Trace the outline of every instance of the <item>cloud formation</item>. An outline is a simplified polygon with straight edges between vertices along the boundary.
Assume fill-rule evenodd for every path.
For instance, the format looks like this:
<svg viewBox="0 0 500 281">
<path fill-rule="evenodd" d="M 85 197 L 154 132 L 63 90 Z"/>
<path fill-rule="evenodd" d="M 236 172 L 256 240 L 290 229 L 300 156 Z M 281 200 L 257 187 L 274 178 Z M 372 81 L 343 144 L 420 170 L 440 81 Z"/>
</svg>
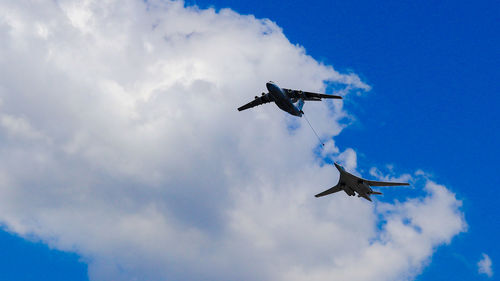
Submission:
<svg viewBox="0 0 500 281">
<path fill-rule="evenodd" d="M 487 276 L 491 278 L 493 276 L 492 263 L 491 259 L 490 258 L 487 254 L 483 253 L 482 255 L 482 259 L 477 263 L 478 269 L 478 273 L 487 275 Z"/>
<path fill-rule="evenodd" d="M 291 44 L 278 26 L 269 20 L 240 15 L 230 10 L 201 10 L 178 1 L 80 1 L 64 0 L 59 1 L 9 1 L 0 3 L 0 97 L 0 220 L 8 231 L 33 239 L 39 239 L 55 248 L 79 253 L 89 264 L 89 275 L 92 280 L 323 280 L 410 280 L 421 271 L 437 246 L 447 243 L 466 228 L 458 199 L 445 187 L 427 180 L 424 197 L 406 199 L 400 202 L 374 204 L 340 194 L 319 200 L 312 196 L 339 180 L 334 167 L 323 164 L 315 152 L 318 148 L 317 139 L 300 120 L 289 116 L 267 104 L 242 113 L 235 109 L 265 89 L 263 84 L 270 79 L 288 87 L 324 92 L 327 83 L 337 85 L 343 95 L 370 90 L 354 73 L 340 73 L 308 56 L 302 47 Z M 304 110 L 325 139 L 331 139 L 321 155 L 343 162 L 348 169 L 356 169 L 356 150 L 337 148 L 332 138 L 345 128 L 342 120 L 348 116 L 339 101 L 306 104 Z"/>
</svg>

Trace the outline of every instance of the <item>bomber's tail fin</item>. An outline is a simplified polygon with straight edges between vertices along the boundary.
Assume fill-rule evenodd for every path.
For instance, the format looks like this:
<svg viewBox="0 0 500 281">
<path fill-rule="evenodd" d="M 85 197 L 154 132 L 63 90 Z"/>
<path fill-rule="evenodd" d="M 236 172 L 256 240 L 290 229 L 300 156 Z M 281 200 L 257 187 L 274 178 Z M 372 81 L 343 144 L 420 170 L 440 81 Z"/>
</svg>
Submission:
<svg viewBox="0 0 500 281">
<path fill-rule="evenodd" d="M 380 195 L 384 194 L 383 193 L 376 191 L 372 191 L 371 194 Z"/>
</svg>

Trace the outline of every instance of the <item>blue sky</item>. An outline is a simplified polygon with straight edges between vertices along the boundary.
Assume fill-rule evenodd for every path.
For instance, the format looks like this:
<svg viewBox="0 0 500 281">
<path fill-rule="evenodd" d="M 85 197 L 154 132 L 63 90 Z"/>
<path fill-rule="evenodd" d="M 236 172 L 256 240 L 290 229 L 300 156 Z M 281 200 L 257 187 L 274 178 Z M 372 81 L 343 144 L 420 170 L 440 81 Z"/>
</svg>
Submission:
<svg viewBox="0 0 500 281">
<path fill-rule="evenodd" d="M 368 169 L 375 166 L 386 172 L 386 165 L 393 165 L 396 173 L 412 173 L 419 168 L 432 175 L 432 179 L 450 188 L 463 203 L 462 207 L 468 226 L 467 232 L 455 236 L 450 245 L 440 246 L 421 275 L 415 280 L 479 280 L 486 277 L 478 275 L 476 265 L 484 251 L 492 258 L 494 272 L 500 258 L 500 250 L 495 238 L 500 236 L 500 219 L 497 206 L 497 190 L 500 183 L 497 173 L 500 156 L 498 107 L 500 103 L 498 80 L 500 58 L 498 50 L 500 23 L 499 19 L 500 5 L 497 1 L 427 1 L 423 2 L 405 1 L 318 1 L 313 4 L 309 1 L 261 1 L 186 1 L 199 7 L 230 8 L 241 14 L 251 14 L 258 18 L 269 18 L 282 28 L 285 35 L 292 43 L 303 46 L 308 55 L 343 72 L 354 72 L 372 87 L 371 91 L 358 97 L 352 96 L 345 101 L 345 109 L 356 118 L 336 139 L 336 146 L 354 148 L 358 156 L 358 169 L 365 176 L 369 176 Z M 86 280 L 86 264 L 75 254 L 53 250 L 40 243 L 33 243 L 3 231 L 0 237 L 0 244 L 6 255 L 0 264 L 1 280 Z M 401 196 L 390 191 L 385 200 Z M 411 194 L 420 190 L 404 190 L 405 197 Z"/>
</svg>

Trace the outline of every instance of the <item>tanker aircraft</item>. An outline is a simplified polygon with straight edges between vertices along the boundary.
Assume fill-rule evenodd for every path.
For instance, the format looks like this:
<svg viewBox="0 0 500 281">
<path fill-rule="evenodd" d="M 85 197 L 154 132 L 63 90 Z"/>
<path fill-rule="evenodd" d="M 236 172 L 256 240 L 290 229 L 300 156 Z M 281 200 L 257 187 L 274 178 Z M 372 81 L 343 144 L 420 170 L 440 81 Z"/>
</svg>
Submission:
<svg viewBox="0 0 500 281">
<path fill-rule="evenodd" d="M 300 117 L 305 113 L 302 110 L 305 101 L 321 101 L 322 98 L 337 99 L 342 99 L 341 96 L 322 94 L 289 89 L 279 87 L 276 83 L 269 81 L 266 85 L 269 92 L 267 93 L 263 93 L 260 97 L 256 95 L 254 100 L 238 108 L 238 112 L 244 110 L 266 103 L 273 102 L 281 109 L 292 115 Z"/>
<path fill-rule="evenodd" d="M 395 186 L 410 185 L 407 183 L 390 182 L 372 181 L 368 180 L 358 177 L 347 172 L 343 167 L 336 163 L 334 163 L 335 167 L 339 170 L 340 174 L 339 183 L 335 186 L 327 190 L 315 195 L 315 197 L 320 197 L 334 193 L 343 190 L 350 196 L 355 196 L 355 193 L 358 193 L 358 197 L 362 197 L 369 201 L 372 201 L 370 197 L 371 194 L 379 195 L 383 194 L 381 192 L 373 191 L 369 186 Z"/>
</svg>

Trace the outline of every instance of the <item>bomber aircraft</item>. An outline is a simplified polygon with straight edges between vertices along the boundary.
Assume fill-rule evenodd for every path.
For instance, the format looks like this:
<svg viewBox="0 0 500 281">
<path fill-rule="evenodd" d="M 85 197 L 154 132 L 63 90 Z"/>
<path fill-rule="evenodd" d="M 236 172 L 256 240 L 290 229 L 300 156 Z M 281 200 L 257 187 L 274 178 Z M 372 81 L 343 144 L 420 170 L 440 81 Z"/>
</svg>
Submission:
<svg viewBox="0 0 500 281">
<path fill-rule="evenodd" d="M 300 117 L 305 113 L 301 110 L 305 101 L 321 101 L 322 98 L 338 99 L 342 99 L 341 96 L 322 94 L 289 89 L 279 87 L 276 83 L 269 81 L 265 84 L 269 92 L 267 93 L 263 93 L 260 97 L 256 95 L 254 100 L 238 108 L 238 112 L 244 110 L 266 103 L 273 102 L 281 109 L 292 115 Z"/>
<path fill-rule="evenodd" d="M 390 182 L 372 181 L 368 180 L 358 177 L 347 172 L 343 167 L 336 163 L 334 163 L 335 167 L 339 170 L 340 174 L 339 183 L 333 187 L 327 190 L 315 195 L 315 197 L 320 197 L 334 193 L 343 190 L 350 196 L 355 196 L 355 193 L 358 193 L 358 197 L 362 197 L 367 200 L 372 201 L 370 197 L 371 194 L 379 195 L 383 194 L 381 192 L 373 191 L 370 186 L 395 186 L 410 185 L 407 183 Z"/>
</svg>

